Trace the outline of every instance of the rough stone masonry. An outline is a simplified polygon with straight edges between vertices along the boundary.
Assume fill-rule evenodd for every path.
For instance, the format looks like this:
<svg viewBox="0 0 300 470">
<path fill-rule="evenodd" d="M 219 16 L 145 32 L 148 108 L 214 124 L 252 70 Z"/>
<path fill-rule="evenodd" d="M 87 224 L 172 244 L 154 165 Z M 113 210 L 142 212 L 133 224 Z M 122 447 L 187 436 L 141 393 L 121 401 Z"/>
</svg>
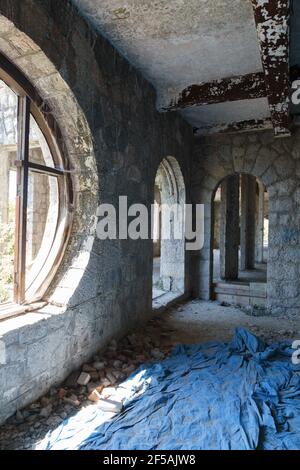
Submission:
<svg viewBox="0 0 300 470">
<path fill-rule="evenodd" d="M 74 217 L 69 244 L 60 268 L 52 284 L 48 297 L 48 306 L 37 312 L 0 323 L 0 338 L 5 351 L 5 363 L 0 365 L 0 422 L 47 391 L 50 386 L 61 381 L 76 367 L 80 365 L 111 339 L 122 335 L 138 322 L 144 322 L 152 313 L 152 240 L 101 241 L 94 237 L 97 206 L 101 202 L 116 204 L 120 195 L 128 195 L 128 204 L 143 203 L 150 207 L 154 199 L 154 184 L 156 172 L 163 157 L 172 156 L 178 160 L 187 188 L 189 183 L 192 130 L 180 116 L 158 114 L 155 105 L 156 95 L 153 87 L 102 37 L 91 28 L 68 1 L 28 0 L 23 2 L 0 0 L 0 51 L 15 63 L 36 88 L 41 98 L 40 108 L 49 110 L 48 115 L 53 116 L 62 131 L 60 142 L 68 159 L 74 186 Z M 185 287 L 189 291 L 189 280 Z"/>
</svg>

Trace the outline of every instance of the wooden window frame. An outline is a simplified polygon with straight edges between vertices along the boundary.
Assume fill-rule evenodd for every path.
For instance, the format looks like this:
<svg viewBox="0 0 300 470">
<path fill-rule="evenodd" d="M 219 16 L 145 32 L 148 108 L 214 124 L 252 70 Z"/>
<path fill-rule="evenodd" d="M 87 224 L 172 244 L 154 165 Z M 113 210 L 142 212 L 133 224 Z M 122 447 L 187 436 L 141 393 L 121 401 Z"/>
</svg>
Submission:
<svg viewBox="0 0 300 470">
<path fill-rule="evenodd" d="M 17 158 L 15 162 L 17 177 L 16 211 L 15 218 L 15 251 L 14 256 L 13 303 L 7 303 L 0 305 L 0 320 L 7 317 L 33 310 L 35 303 L 41 301 L 62 259 L 69 237 L 71 230 L 73 210 L 73 197 L 71 172 L 68 165 L 68 161 L 58 143 L 62 141 L 60 130 L 48 108 L 43 114 L 43 102 L 36 91 L 19 70 L 4 56 L 0 52 L 0 79 L 18 96 L 17 129 Z M 58 188 L 59 214 L 57 224 L 62 223 L 62 213 L 64 217 L 63 238 L 60 244 L 60 249 L 53 255 L 53 264 L 47 276 L 37 288 L 32 300 L 26 296 L 26 249 L 28 192 L 29 172 L 56 177 Z M 53 167 L 38 164 L 30 161 L 29 155 L 30 143 L 30 116 L 34 118 L 47 143 L 54 163 Z M 34 279 L 32 284 L 36 284 Z"/>
</svg>

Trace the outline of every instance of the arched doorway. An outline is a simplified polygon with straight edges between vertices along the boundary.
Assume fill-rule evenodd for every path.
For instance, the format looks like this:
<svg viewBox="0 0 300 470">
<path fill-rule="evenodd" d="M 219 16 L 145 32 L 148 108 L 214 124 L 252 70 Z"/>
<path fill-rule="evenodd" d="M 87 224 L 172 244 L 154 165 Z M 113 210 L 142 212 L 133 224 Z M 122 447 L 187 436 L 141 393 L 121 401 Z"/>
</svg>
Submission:
<svg viewBox="0 0 300 470">
<path fill-rule="evenodd" d="M 157 298 L 168 292 L 183 294 L 185 289 L 185 235 L 184 226 L 186 197 L 184 179 L 178 163 L 174 157 L 167 157 L 161 163 L 156 174 L 154 192 L 153 221 L 153 299 Z"/>
<path fill-rule="evenodd" d="M 267 291 L 267 271 L 268 249 L 269 216 L 268 211 L 269 200 L 267 190 L 262 182 L 250 174 L 235 174 L 226 177 L 219 185 L 214 193 L 213 206 L 213 238 L 212 242 L 213 258 L 213 298 L 230 304 L 247 305 L 265 307 Z"/>
</svg>

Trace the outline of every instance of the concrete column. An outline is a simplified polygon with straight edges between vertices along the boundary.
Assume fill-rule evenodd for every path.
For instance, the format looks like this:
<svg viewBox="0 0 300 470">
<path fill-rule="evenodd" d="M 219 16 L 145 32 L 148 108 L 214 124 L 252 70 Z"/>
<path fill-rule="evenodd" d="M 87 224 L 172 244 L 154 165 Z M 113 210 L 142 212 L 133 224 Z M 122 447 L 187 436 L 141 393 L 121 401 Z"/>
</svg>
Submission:
<svg viewBox="0 0 300 470">
<path fill-rule="evenodd" d="M 240 252 L 240 270 L 254 269 L 255 265 L 255 243 L 256 231 L 255 226 L 256 198 L 256 178 L 249 175 L 241 175 L 241 229 Z"/>
<path fill-rule="evenodd" d="M 239 175 L 227 177 L 221 186 L 221 216 L 220 239 L 220 278 L 226 280 L 234 280 L 238 278 L 238 257 L 239 235 Z"/>
<path fill-rule="evenodd" d="M 160 257 L 161 253 L 161 196 L 160 189 L 155 184 L 154 195 L 154 225 L 153 230 L 154 228 L 153 253 L 154 257 Z"/>
<path fill-rule="evenodd" d="M 263 263 L 264 259 L 264 214 L 265 206 L 264 202 L 265 196 L 265 189 L 264 185 L 260 182 L 258 182 L 259 191 L 258 193 L 256 213 L 256 262 Z"/>
</svg>

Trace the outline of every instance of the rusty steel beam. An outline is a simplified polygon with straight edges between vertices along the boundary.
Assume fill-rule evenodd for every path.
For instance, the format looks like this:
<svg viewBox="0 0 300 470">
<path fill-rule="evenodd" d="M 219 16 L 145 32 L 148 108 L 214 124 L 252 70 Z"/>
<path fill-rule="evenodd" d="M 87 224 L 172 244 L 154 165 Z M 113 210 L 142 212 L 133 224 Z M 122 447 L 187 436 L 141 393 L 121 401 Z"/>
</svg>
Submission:
<svg viewBox="0 0 300 470">
<path fill-rule="evenodd" d="M 233 101 L 266 97 L 266 89 L 264 75 L 263 71 L 242 76 L 238 76 L 197 84 L 190 85 L 181 92 L 177 98 L 173 100 L 166 107 L 161 107 L 161 111 L 173 111 L 188 107 Z"/>
<path fill-rule="evenodd" d="M 194 127 L 193 131 L 196 136 L 217 134 L 230 133 L 245 132 L 272 129 L 272 122 L 270 118 L 264 119 L 252 119 L 241 121 L 229 123 L 217 124 L 212 124 L 209 126 L 205 126 L 201 128 Z"/>
<path fill-rule="evenodd" d="M 260 49 L 265 78 L 266 88 L 269 104 L 272 122 L 276 136 L 286 136 L 290 135 L 290 122 L 289 107 L 290 97 L 289 62 L 289 32 L 290 0 L 251 0 L 252 2 Z"/>
<path fill-rule="evenodd" d="M 267 118 L 265 119 L 251 119 L 243 121 L 228 124 L 227 129 L 226 129 L 221 132 L 226 133 L 246 132 L 253 131 L 269 129 L 272 129 L 272 124 L 271 119 Z"/>
</svg>

